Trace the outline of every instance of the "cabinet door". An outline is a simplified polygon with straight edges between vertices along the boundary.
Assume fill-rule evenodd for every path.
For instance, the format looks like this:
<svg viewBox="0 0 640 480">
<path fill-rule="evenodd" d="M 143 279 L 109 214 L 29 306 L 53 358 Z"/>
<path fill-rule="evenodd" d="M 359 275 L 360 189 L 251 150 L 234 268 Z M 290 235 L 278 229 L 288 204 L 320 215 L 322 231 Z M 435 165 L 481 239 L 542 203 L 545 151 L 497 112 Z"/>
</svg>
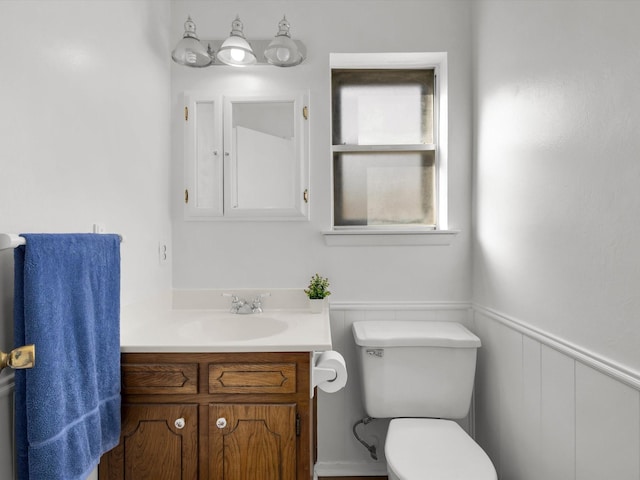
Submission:
<svg viewBox="0 0 640 480">
<path fill-rule="evenodd" d="M 296 480 L 296 404 L 210 404 L 209 411 L 210 452 L 209 459 L 210 480 Z"/>
<path fill-rule="evenodd" d="M 272 93 L 261 96 L 234 95 L 225 97 L 195 92 L 184 92 L 184 157 L 185 173 L 184 211 L 186 220 L 308 220 L 309 216 L 309 127 L 308 114 L 309 92 Z"/>
<path fill-rule="evenodd" d="M 168 404 L 123 404 L 121 441 L 119 445 L 102 457 L 99 469 L 99 480 L 196 480 L 198 476 L 198 405 Z"/>
<path fill-rule="evenodd" d="M 305 116 L 305 107 L 308 103 L 307 94 L 286 93 L 281 95 L 273 94 L 261 97 L 239 96 L 225 96 L 223 117 L 224 127 L 224 173 L 225 177 L 224 208 L 224 217 L 303 220 L 308 218 L 307 196 L 304 192 L 308 187 L 308 122 Z"/>
<path fill-rule="evenodd" d="M 185 138 L 184 150 L 185 160 L 185 218 L 196 220 L 200 219 L 222 217 L 223 213 L 223 176 L 222 137 L 222 108 L 220 99 L 215 98 L 185 94 L 184 134 Z"/>
</svg>

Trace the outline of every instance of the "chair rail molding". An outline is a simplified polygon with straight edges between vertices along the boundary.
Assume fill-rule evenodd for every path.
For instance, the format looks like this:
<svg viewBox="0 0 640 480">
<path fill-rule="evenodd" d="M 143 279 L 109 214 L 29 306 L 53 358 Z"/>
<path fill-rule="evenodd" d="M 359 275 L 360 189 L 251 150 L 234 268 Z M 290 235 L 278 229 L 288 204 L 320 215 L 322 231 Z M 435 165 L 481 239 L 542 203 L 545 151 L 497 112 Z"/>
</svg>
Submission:
<svg viewBox="0 0 640 480">
<path fill-rule="evenodd" d="M 640 391 L 640 372 L 635 371 L 603 357 L 582 347 L 576 345 L 560 337 L 551 334 L 526 323 L 487 307 L 473 303 L 472 310 L 481 314 L 488 318 L 522 334 L 579 362 L 628 386 Z"/>
<path fill-rule="evenodd" d="M 472 306 L 471 302 L 459 301 L 330 301 L 330 309 L 335 310 L 390 311 L 425 310 L 470 310 Z"/>
</svg>

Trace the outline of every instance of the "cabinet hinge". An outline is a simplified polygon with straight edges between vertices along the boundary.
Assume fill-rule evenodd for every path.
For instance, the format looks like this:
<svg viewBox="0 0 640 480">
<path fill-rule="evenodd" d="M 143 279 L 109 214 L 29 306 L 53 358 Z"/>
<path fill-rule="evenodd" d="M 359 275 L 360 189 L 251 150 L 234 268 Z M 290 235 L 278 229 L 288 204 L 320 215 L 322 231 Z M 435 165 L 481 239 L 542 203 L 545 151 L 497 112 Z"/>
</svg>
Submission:
<svg viewBox="0 0 640 480">
<path fill-rule="evenodd" d="M 305 120 L 308 120 L 309 115 L 309 111 L 308 106 L 304 106 L 302 110 L 302 113 Z"/>
<path fill-rule="evenodd" d="M 296 436 L 300 436 L 301 434 L 301 418 L 299 414 L 296 414 L 295 428 L 296 430 Z"/>
<path fill-rule="evenodd" d="M 185 189 L 184 196 L 184 200 L 185 204 L 188 204 L 189 198 L 189 194 L 188 189 Z"/>
<path fill-rule="evenodd" d="M 189 115 L 189 111 L 188 106 L 185 106 L 184 109 L 184 117 L 185 121 L 188 121 Z"/>
</svg>

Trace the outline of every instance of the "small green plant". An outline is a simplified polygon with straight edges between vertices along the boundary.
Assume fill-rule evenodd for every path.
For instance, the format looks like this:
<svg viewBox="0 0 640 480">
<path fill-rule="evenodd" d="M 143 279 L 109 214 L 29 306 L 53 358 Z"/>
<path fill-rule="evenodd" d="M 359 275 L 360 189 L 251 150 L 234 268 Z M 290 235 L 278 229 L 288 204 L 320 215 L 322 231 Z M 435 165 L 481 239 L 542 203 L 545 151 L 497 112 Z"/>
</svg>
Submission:
<svg viewBox="0 0 640 480">
<path fill-rule="evenodd" d="M 330 295 L 332 293 L 328 290 L 329 284 L 330 286 L 328 279 L 320 276 L 316 273 L 313 277 L 312 275 L 308 288 L 304 290 L 304 291 L 310 299 L 322 299 Z"/>
</svg>

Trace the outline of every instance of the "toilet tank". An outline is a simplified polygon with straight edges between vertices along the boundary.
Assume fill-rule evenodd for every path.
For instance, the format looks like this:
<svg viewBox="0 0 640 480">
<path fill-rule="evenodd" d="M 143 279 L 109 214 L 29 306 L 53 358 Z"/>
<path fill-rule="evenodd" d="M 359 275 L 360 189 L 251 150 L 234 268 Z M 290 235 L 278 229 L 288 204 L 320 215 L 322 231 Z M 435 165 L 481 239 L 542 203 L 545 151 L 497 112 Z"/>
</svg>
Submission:
<svg viewBox="0 0 640 480">
<path fill-rule="evenodd" d="M 410 321 L 365 321 L 353 323 L 353 334 L 358 350 L 359 363 L 365 408 L 368 415 L 375 418 L 420 417 L 458 419 L 466 416 L 469 409 L 474 381 L 477 349 L 481 340 L 461 324 L 450 322 Z"/>
</svg>

